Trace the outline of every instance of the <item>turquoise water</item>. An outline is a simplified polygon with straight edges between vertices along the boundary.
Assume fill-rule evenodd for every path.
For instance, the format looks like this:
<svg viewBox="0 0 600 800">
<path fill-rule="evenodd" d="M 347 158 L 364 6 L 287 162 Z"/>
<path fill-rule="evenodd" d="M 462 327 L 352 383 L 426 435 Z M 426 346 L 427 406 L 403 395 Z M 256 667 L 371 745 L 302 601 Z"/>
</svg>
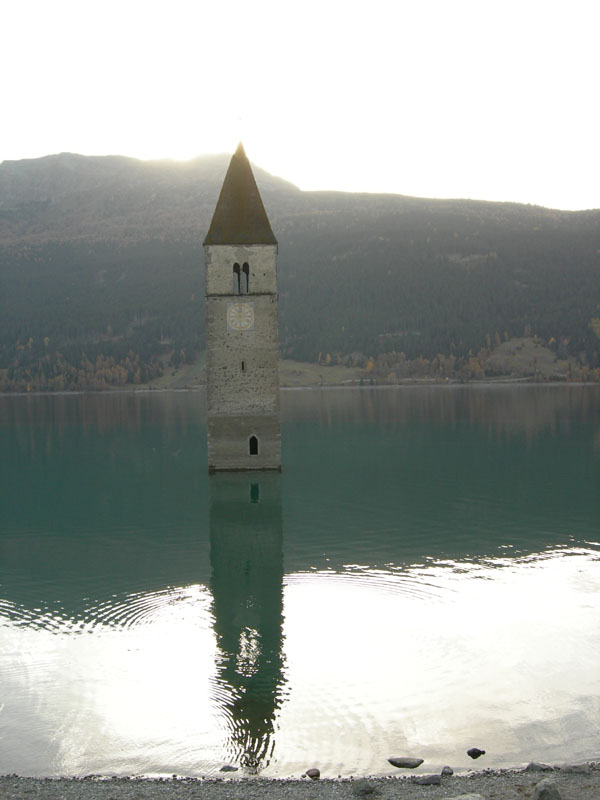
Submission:
<svg viewBox="0 0 600 800">
<path fill-rule="evenodd" d="M 474 745 L 487 750 L 478 767 L 597 757 L 600 714 L 600 389 L 596 387 L 516 386 L 283 391 L 283 474 L 206 475 L 205 409 L 198 393 L 172 393 L 0 398 L 0 771 L 27 775 L 158 774 L 210 775 L 232 762 L 241 774 L 296 775 L 316 764 L 324 775 L 387 774 L 390 754 L 425 757 L 424 772 L 448 763 L 458 769 L 470 766 L 465 750 Z"/>
</svg>

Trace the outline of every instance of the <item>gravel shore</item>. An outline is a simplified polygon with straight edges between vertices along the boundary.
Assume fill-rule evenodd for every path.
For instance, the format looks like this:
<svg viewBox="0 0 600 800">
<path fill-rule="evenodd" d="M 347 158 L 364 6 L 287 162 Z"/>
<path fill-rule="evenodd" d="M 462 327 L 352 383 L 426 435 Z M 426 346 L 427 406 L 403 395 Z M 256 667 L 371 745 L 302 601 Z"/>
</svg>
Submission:
<svg viewBox="0 0 600 800">
<path fill-rule="evenodd" d="M 355 800 L 362 798 L 377 800 L 433 800 L 455 798 L 465 795 L 478 795 L 485 800 L 522 800 L 534 797 L 536 784 L 547 777 L 554 781 L 562 800 L 600 800 L 600 762 L 556 767 L 548 773 L 529 770 L 487 770 L 442 778 L 441 785 L 424 786 L 415 784 L 412 776 L 331 780 L 281 780 L 257 778 L 189 779 L 101 779 L 95 778 L 73 779 L 40 779 L 11 776 L 0 777 L 0 799 L 5 800 L 247 800 Z"/>
</svg>

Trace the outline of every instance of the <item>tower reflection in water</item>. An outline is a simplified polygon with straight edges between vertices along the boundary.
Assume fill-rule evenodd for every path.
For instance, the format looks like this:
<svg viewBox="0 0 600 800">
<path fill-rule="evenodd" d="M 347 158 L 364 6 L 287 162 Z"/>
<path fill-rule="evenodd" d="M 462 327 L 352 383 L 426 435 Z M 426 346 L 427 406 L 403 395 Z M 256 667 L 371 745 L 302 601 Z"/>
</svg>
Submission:
<svg viewBox="0 0 600 800">
<path fill-rule="evenodd" d="M 275 715 L 282 702 L 284 687 L 282 645 L 282 581 L 283 577 L 282 526 L 280 473 L 218 473 L 210 476 L 210 530 L 213 604 L 218 650 L 216 703 L 227 721 L 230 733 L 228 759 L 249 773 L 257 773 L 269 764 L 274 750 Z"/>
</svg>

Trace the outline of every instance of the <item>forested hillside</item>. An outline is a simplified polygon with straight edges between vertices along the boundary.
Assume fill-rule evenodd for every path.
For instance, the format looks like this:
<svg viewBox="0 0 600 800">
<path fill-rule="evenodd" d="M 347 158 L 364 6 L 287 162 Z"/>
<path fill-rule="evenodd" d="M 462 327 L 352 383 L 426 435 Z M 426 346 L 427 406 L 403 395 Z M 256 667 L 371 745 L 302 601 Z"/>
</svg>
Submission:
<svg viewBox="0 0 600 800">
<path fill-rule="evenodd" d="M 450 368 L 512 337 L 535 334 L 562 357 L 570 355 L 587 370 L 600 366 L 600 211 L 565 212 L 515 204 L 421 199 L 402 196 L 305 192 L 256 168 L 256 178 L 279 245 L 280 337 L 282 356 L 299 360 L 366 365 L 369 359 L 395 363 L 404 359 L 441 360 Z M 63 154 L 40 159 L 0 163 L 0 386 L 1 390 L 88 388 L 141 383 L 160 374 L 168 364 L 194 360 L 203 347 L 203 241 L 230 157 L 207 157 L 185 163 L 143 162 L 121 157 L 87 157 Z"/>
</svg>

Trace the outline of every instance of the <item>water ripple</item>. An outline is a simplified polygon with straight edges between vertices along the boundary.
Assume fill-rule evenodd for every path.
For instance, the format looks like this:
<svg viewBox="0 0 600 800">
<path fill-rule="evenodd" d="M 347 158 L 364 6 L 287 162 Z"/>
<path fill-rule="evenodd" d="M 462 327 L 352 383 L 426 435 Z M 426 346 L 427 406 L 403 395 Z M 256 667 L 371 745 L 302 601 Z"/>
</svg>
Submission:
<svg viewBox="0 0 600 800">
<path fill-rule="evenodd" d="M 332 570 L 315 570 L 298 572 L 286 575 L 285 580 L 286 585 L 299 584 L 316 579 L 329 581 L 333 584 L 350 584 L 355 587 L 390 595 L 402 595 L 415 599 L 422 599 L 437 602 L 441 602 L 448 588 L 432 579 L 427 570 L 421 569 L 417 570 L 395 569 L 386 570 L 370 568 L 362 565 L 344 565 L 345 572 L 336 572 Z"/>
<path fill-rule="evenodd" d="M 33 630 L 47 631 L 51 633 L 72 632 L 79 628 L 81 624 L 64 618 L 49 609 L 35 608 L 31 609 L 16 603 L 0 598 L 0 622 L 3 617 L 12 624 L 21 627 L 26 627 Z"/>
<path fill-rule="evenodd" d="M 104 602 L 89 608 L 86 614 L 98 624 L 125 629 L 137 626 L 151 624 L 159 612 L 170 605 L 178 597 L 178 593 L 172 589 L 151 593 L 138 593 L 121 598 L 114 596 Z"/>
<path fill-rule="evenodd" d="M 79 615 L 71 618 L 59 604 L 30 608 L 19 603 L 0 598 L 0 622 L 3 617 L 13 625 L 56 634 L 72 634 L 92 633 L 101 628 L 108 628 L 126 630 L 136 627 L 152 625 L 163 612 L 183 602 L 196 599 L 193 587 L 168 587 L 170 588 L 152 592 L 137 592 L 123 596 L 114 595 L 99 602 L 85 603 Z"/>
</svg>

